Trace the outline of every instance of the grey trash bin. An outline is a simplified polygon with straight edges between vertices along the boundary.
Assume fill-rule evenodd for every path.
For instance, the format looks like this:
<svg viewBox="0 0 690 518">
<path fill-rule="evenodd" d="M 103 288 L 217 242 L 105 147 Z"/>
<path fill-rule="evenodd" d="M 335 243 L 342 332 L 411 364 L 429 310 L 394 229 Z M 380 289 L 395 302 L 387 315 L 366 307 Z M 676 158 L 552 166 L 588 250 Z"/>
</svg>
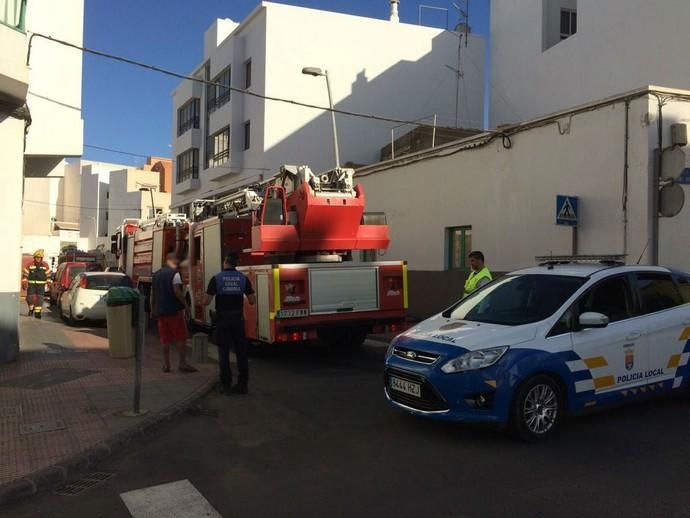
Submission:
<svg viewBox="0 0 690 518">
<path fill-rule="evenodd" d="M 130 358 L 134 356 L 135 350 L 135 329 L 132 325 L 133 305 L 137 305 L 139 298 L 139 292 L 131 288 L 121 287 L 114 287 L 109 290 L 106 296 L 107 314 L 107 331 L 109 346 L 109 353 L 112 358 Z"/>
</svg>

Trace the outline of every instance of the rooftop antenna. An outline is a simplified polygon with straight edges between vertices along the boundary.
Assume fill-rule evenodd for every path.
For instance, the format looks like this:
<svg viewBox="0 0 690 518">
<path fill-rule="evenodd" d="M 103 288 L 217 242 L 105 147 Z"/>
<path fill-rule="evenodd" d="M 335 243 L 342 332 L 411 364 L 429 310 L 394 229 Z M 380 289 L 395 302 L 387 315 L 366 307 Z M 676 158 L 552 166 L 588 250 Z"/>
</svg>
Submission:
<svg viewBox="0 0 690 518">
<path fill-rule="evenodd" d="M 394 23 L 399 23 L 399 4 L 400 0 L 390 0 L 390 21 Z"/>
<path fill-rule="evenodd" d="M 464 73 L 462 65 L 462 56 L 463 36 L 464 38 L 464 46 L 468 47 L 468 36 L 470 31 L 469 22 L 469 6 L 470 0 L 466 0 L 466 6 L 464 10 L 455 2 L 451 3 L 459 13 L 459 20 L 453 32 L 458 38 L 458 43 L 457 62 L 456 67 L 449 65 L 444 65 L 456 75 L 455 115 L 455 127 L 459 128 L 459 107 L 460 83 L 464 77 Z"/>
</svg>

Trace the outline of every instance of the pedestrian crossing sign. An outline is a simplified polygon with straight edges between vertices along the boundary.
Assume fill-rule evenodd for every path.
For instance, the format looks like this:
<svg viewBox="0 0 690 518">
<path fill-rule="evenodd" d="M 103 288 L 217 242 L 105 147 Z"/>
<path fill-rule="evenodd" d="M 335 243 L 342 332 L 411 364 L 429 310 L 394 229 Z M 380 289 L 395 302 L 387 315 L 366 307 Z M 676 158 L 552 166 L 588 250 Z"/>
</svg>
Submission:
<svg viewBox="0 0 690 518">
<path fill-rule="evenodd" d="M 578 224 L 578 197 L 561 195 L 557 195 L 556 220 L 556 225 L 577 226 Z"/>
</svg>

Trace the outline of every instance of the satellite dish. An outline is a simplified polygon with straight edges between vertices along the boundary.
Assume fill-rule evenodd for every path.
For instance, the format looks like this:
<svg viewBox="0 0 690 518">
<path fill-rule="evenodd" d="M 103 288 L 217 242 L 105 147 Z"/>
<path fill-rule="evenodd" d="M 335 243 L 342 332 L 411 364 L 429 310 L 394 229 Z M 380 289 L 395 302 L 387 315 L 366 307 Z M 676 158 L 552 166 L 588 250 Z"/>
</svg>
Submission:
<svg viewBox="0 0 690 518">
<path fill-rule="evenodd" d="M 686 165 L 686 156 L 684 150 L 679 147 L 672 147 L 674 148 L 669 148 L 663 151 L 662 156 L 661 178 L 665 180 L 672 180 L 677 178 L 684 172 Z"/>
<path fill-rule="evenodd" d="M 683 208 L 685 201 L 685 195 L 683 187 L 678 184 L 670 184 L 672 185 L 667 185 L 662 188 L 659 195 L 659 211 L 662 216 L 670 218 L 679 214 Z"/>
</svg>

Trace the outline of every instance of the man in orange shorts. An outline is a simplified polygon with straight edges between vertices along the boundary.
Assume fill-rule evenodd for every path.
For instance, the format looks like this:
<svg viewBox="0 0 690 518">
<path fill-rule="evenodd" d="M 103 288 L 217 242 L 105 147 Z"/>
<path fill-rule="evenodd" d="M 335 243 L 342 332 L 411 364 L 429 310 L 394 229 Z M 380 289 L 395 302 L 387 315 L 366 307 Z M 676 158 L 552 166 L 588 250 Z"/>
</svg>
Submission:
<svg viewBox="0 0 690 518">
<path fill-rule="evenodd" d="M 163 267 L 154 273 L 152 285 L 151 300 L 152 316 L 157 319 L 159 337 L 163 350 L 164 357 L 163 372 L 170 372 L 170 345 L 176 343 L 179 355 L 179 363 L 178 367 L 180 372 L 196 372 L 196 369 L 186 362 L 186 350 L 187 330 L 185 312 L 190 310 L 183 294 L 181 277 L 178 271 L 178 261 L 174 253 L 166 255 L 166 261 Z"/>
</svg>

